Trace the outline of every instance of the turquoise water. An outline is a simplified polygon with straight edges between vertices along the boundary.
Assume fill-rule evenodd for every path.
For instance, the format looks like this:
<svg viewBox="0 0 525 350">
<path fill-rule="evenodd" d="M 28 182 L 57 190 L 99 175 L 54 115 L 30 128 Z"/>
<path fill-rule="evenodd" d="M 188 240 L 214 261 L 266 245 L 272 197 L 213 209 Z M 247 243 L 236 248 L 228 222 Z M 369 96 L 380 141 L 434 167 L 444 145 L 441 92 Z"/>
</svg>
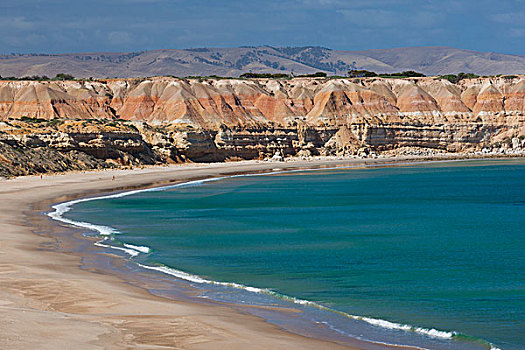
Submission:
<svg viewBox="0 0 525 350">
<path fill-rule="evenodd" d="M 124 197 L 78 203 L 64 216 L 68 219 L 112 227 L 119 232 L 103 243 L 121 247 L 123 243 L 150 248 L 132 259 L 146 266 L 166 266 L 209 280 L 235 283 L 260 288 L 268 288 L 280 294 L 310 301 L 337 311 L 406 325 L 456 333 L 449 340 L 446 333 L 420 340 L 422 333 L 401 329 L 391 332 L 391 325 L 380 327 L 353 323 L 330 312 L 311 311 L 311 320 L 326 323 L 330 328 L 352 335 L 352 325 L 359 328 L 361 338 L 400 344 L 411 344 L 433 348 L 474 348 L 482 339 L 501 349 L 525 349 L 525 162 L 521 160 L 442 163 L 384 168 L 329 170 L 234 178 L 153 192 L 143 192 Z M 240 294 L 211 286 L 202 294 L 217 299 L 271 304 L 272 295 L 265 294 L 267 300 L 244 290 Z"/>
</svg>

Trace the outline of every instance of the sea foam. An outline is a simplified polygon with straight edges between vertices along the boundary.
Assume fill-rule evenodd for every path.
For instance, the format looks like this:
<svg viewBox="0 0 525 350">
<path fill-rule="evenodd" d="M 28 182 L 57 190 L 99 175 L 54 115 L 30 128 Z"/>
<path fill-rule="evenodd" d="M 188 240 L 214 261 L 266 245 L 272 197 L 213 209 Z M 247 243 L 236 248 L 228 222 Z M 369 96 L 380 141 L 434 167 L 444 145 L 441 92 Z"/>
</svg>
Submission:
<svg viewBox="0 0 525 350">
<path fill-rule="evenodd" d="M 128 248 L 139 252 L 147 254 L 151 252 L 151 248 L 150 248 L 146 246 L 137 246 L 129 244 L 124 243 L 123 245 Z"/>
</svg>

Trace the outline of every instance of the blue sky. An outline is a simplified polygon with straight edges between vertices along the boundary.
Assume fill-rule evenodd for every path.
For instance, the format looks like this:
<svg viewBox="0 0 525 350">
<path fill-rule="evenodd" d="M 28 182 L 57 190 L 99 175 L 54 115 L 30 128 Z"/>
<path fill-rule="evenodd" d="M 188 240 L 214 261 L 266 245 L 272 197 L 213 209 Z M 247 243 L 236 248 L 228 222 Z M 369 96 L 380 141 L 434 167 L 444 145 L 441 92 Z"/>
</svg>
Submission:
<svg viewBox="0 0 525 350">
<path fill-rule="evenodd" d="M 412 46 L 449 46 L 484 51 L 525 55 L 525 0 L 264 0 L 105 0 L 0 0 L 0 53 L 29 52 L 47 53 L 101 51 L 133 51 L 163 48 L 223 47 L 267 45 L 276 46 L 322 46 L 334 49 L 355 50 Z"/>
</svg>

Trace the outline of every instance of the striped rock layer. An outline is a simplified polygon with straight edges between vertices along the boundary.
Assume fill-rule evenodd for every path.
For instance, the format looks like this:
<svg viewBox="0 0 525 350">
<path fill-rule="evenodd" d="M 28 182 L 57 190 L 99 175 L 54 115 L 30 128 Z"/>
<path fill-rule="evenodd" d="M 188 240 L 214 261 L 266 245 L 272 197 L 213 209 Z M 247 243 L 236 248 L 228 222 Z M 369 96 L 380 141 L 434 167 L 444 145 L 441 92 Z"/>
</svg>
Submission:
<svg viewBox="0 0 525 350">
<path fill-rule="evenodd" d="M 226 143 L 233 137 L 223 134 L 226 129 L 259 131 L 303 127 L 339 131 L 332 143 L 341 148 L 349 143 L 375 147 L 380 150 L 402 145 L 456 149 L 525 135 L 525 76 L 508 76 L 461 80 L 457 85 L 444 79 L 432 78 L 388 79 L 335 79 L 297 78 L 285 80 L 263 79 L 252 80 L 234 79 L 182 79 L 163 77 L 144 79 L 116 79 L 92 81 L 0 81 L 0 120 L 6 121 L 26 117 L 46 119 L 120 119 L 143 122 L 149 125 L 168 125 L 190 130 L 218 131 L 219 143 Z"/>
</svg>

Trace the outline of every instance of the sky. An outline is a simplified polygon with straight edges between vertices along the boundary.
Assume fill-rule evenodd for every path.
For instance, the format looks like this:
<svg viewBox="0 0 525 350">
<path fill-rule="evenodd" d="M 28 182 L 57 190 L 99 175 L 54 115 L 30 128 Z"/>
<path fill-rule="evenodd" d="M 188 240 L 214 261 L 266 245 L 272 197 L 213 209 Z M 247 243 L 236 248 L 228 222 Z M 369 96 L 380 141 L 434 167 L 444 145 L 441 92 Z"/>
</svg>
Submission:
<svg viewBox="0 0 525 350">
<path fill-rule="evenodd" d="M 269 46 L 319 46 L 343 50 L 358 50 L 416 46 L 446 46 L 483 51 L 525 55 L 525 0 L 142 0 L 0 0 L 0 54 L 29 53 L 118 52 L 205 47 Z"/>
</svg>

